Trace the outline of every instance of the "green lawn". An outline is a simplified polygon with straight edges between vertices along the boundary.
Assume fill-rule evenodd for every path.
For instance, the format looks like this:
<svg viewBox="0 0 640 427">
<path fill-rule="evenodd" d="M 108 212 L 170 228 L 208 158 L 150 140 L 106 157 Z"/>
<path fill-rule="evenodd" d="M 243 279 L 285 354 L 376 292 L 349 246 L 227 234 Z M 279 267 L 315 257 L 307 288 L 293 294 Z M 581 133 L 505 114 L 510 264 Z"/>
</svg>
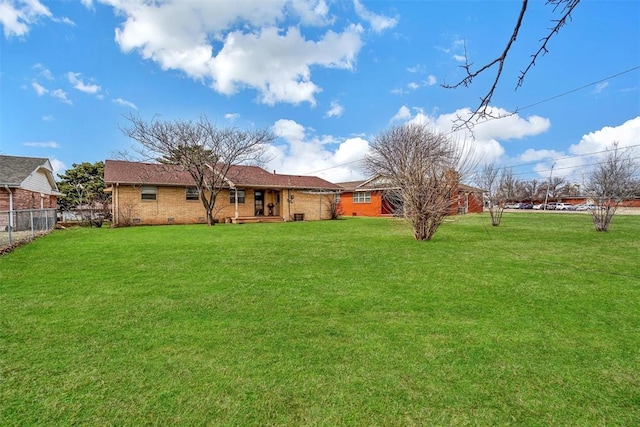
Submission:
<svg viewBox="0 0 640 427">
<path fill-rule="evenodd" d="M 353 218 L 336 221 L 204 226 L 173 226 L 106 229 L 73 229 L 56 231 L 0 258 L 0 426 L 52 425 L 367 425 L 540 425 L 567 426 L 640 425 L 640 216 L 616 216 L 609 233 L 595 233 L 588 215 L 504 214 L 503 225 L 494 229 L 486 215 L 457 217 L 442 225 L 431 242 L 417 242 L 398 220 Z"/>
</svg>

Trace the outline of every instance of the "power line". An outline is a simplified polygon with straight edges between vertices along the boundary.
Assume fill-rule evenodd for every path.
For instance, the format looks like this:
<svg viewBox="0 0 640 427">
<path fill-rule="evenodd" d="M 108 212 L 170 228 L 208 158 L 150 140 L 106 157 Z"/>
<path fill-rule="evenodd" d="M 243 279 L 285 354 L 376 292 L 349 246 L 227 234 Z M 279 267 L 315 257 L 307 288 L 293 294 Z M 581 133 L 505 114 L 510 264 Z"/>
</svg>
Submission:
<svg viewBox="0 0 640 427">
<path fill-rule="evenodd" d="M 579 87 L 530 104 L 518 109 L 514 112 L 505 116 L 489 117 L 475 125 L 483 124 L 494 120 L 498 120 L 516 114 L 520 111 L 560 98 L 611 79 L 616 78 L 636 70 L 640 69 L 640 65 L 638 65 L 612 75 L 590 83 L 585 84 Z M 305 175 L 314 174 L 360 162 L 364 159 L 359 159 L 329 167 L 305 173 Z M 442 134 L 445 136 L 451 135 L 458 132 L 456 129 Z M 585 154 L 585 155 L 569 156 L 565 158 L 581 157 L 589 154 Z M 629 148 L 639 146 L 640 144 L 629 146 L 620 148 Z M 530 165 L 528 164 L 522 164 L 514 167 Z M 529 163 L 534 164 L 539 163 L 539 161 Z M 600 153 L 605 151 L 593 153 L 594 154 Z"/>
</svg>

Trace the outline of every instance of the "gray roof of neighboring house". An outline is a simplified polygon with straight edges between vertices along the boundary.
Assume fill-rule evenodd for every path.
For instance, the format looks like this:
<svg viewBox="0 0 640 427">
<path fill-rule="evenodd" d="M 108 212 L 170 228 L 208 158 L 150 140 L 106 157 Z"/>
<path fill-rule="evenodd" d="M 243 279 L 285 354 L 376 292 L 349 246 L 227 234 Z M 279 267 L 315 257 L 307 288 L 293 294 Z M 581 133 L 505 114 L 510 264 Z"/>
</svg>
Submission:
<svg viewBox="0 0 640 427">
<path fill-rule="evenodd" d="M 178 166 L 150 163 L 144 163 L 113 160 L 105 160 L 105 184 L 137 184 L 160 185 L 190 186 L 195 184 L 190 174 Z M 328 190 L 337 191 L 342 187 L 315 176 L 288 175 L 271 173 L 259 167 L 251 166 L 236 165 L 231 167 L 226 177 L 234 186 L 284 188 L 314 190 Z"/>
<path fill-rule="evenodd" d="M 24 157 L 0 155 L 0 186 L 19 186 L 27 177 L 41 166 L 48 164 L 48 159 L 44 158 Z"/>
</svg>

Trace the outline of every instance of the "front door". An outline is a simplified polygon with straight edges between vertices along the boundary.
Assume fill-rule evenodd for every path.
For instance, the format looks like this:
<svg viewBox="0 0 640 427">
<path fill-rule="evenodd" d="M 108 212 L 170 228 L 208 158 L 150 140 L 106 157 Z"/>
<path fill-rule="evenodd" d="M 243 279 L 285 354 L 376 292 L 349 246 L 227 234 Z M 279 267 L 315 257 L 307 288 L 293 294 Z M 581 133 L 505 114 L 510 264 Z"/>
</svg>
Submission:
<svg viewBox="0 0 640 427">
<path fill-rule="evenodd" d="M 254 206 L 255 216 L 263 216 L 264 214 L 264 192 L 261 190 L 255 190 L 254 193 Z"/>
</svg>

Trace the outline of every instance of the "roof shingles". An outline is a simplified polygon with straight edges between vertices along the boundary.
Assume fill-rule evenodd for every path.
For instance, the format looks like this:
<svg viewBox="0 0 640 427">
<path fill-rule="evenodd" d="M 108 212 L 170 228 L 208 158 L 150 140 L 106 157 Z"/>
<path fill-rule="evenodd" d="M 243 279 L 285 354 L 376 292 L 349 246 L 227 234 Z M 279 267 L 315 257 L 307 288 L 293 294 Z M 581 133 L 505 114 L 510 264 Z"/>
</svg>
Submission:
<svg viewBox="0 0 640 427">
<path fill-rule="evenodd" d="M 179 166 L 149 163 L 132 162 L 113 160 L 105 160 L 105 184 L 137 184 L 177 186 L 186 186 L 195 185 L 191 176 Z M 341 190 L 340 186 L 314 176 L 288 175 L 271 173 L 257 166 L 236 165 L 231 167 L 226 178 L 234 185 L 240 187 L 262 187 L 290 189 L 329 190 Z"/>
<path fill-rule="evenodd" d="M 21 157 L 0 155 L 0 185 L 16 186 L 21 184 L 28 176 L 41 166 L 45 165 L 49 160 L 45 158 Z"/>
</svg>

